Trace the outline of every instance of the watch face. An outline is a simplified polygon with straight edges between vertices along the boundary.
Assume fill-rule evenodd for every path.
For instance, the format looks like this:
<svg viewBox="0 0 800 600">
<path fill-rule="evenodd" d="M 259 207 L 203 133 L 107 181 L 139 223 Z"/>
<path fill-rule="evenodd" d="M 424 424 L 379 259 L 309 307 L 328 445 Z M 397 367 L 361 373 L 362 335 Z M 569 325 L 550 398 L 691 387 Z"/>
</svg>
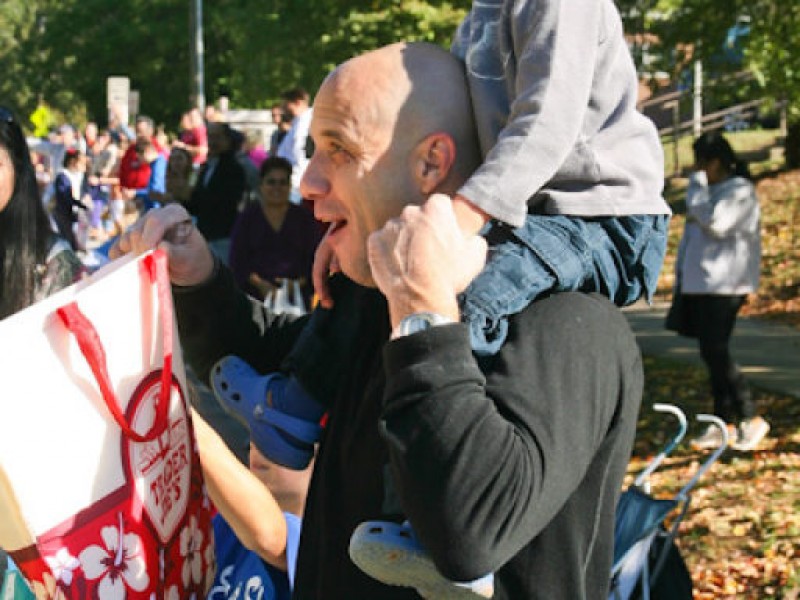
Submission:
<svg viewBox="0 0 800 600">
<path fill-rule="evenodd" d="M 434 324 L 427 314 L 414 314 L 404 319 L 402 324 L 401 333 L 404 335 L 408 335 L 431 328 Z"/>
<path fill-rule="evenodd" d="M 399 328 L 399 336 L 411 335 L 418 332 L 429 329 L 435 326 L 449 323 L 453 320 L 438 314 L 426 312 L 422 312 L 409 315 L 400 322 Z"/>
</svg>

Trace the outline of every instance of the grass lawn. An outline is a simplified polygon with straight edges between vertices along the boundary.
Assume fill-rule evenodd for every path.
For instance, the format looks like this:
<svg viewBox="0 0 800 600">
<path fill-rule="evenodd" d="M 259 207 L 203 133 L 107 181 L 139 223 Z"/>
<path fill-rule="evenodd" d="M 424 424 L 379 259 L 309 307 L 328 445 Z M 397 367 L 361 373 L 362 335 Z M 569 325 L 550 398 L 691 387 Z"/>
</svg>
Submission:
<svg viewBox="0 0 800 600">
<path fill-rule="evenodd" d="M 695 487 L 690 508 L 680 527 L 678 544 L 693 577 L 696 599 L 794 599 L 800 598 L 800 399 L 755 389 L 758 407 L 773 426 L 768 439 L 755 453 L 727 451 Z M 750 298 L 742 314 L 758 315 L 800 328 L 800 170 L 780 171 L 781 154 L 770 149 L 777 135 L 775 131 L 746 131 L 727 136 L 736 150 L 750 158 L 762 210 L 762 278 L 759 293 Z M 651 407 L 656 402 L 676 403 L 691 416 L 712 410 L 706 369 L 645 356 L 646 387 L 633 458 L 628 472 L 631 481 L 674 430 L 672 417 L 654 412 Z M 686 178 L 672 178 L 666 194 L 675 213 L 671 223 L 667 258 L 659 281 L 658 300 L 670 300 L 674 278 L 674 260 L 684 223 Z M 671 497 L 689 480 L 704 456 L 683 443 L 652 478 L 654 494 Z M 679 152 L 681 166 L 691 165 L 691 140 L 682 139 Z M 666 145 L 667 172 L 672 173 L 672 148 Z M 702 426 L 691 422 L 688 438 L 701 432 Z"/>
</svg>

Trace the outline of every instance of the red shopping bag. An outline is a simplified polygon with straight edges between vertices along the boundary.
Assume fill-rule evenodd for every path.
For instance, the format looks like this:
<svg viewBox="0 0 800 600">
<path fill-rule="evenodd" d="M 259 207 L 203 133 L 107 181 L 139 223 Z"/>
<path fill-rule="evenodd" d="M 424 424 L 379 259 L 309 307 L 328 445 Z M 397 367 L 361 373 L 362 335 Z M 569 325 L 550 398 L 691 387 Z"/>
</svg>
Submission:
<svg viewBox="0 0 800 600">
<path fill-rule="evenodd" d="M 80 598 L 179 599 L 204 596 L 215 571 L 210 505 L 205 493 L 191 422 L 183 364 L 174 324 L 165 255 L 158 251 L 138 257 L 129 257 L 100 270 L 88 280 L 0 322 L 0 380 L 4 380 L 0 411 L 0 545 L 9 552 L 39 598 Z"/>
</svg>

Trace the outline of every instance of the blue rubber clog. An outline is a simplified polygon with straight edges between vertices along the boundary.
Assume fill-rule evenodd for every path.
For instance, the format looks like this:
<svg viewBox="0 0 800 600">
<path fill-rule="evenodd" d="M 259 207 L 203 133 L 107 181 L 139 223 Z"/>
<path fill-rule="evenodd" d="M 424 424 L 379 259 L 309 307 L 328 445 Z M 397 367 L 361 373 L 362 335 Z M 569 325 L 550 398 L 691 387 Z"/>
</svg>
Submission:
<svg viewBox="0 0 800 600">
<path fill-rule="evenodd" d="M 217 398 L 225 409 L 249 428 L 252 441 L 263 455 L 271 461 L 294 470 L 305 470 L 314 454 L 314 445 L 322 434 L 318 419 L 312 421 L 287 414 L 287 407 L 296 402 L 308 406 L 318 406 L 302 389 L 294 378 L 282 373 L 262 375 L 237 356 L 227 356 L 215 364 L 211 371 L 211 386 Z"/>
</svg>

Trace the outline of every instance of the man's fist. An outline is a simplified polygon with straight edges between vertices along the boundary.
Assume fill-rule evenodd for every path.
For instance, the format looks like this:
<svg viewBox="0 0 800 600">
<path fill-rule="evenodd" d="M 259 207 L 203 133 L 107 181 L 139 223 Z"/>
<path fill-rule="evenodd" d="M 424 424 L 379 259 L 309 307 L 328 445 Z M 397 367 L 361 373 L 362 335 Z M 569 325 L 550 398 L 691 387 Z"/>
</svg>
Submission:
<svg viewBox="0 0 800 600">
<path fill-rule="evenodd" d="M 392 325 L 396 326 L 403 317 L 414 312 L 429 311 L 459 320 L 457 294 L 464 290 L 485 265 L 487 247 L 484 238 L 473 234 L 465 234 L 457 223 L 450 198 L 442 194 L 434 194 L 421 206 L 407 206 L 399 217 L 390 220 L 368 238 L 368 256 L 374 281 L 388 299 Z"/>
</svg>

